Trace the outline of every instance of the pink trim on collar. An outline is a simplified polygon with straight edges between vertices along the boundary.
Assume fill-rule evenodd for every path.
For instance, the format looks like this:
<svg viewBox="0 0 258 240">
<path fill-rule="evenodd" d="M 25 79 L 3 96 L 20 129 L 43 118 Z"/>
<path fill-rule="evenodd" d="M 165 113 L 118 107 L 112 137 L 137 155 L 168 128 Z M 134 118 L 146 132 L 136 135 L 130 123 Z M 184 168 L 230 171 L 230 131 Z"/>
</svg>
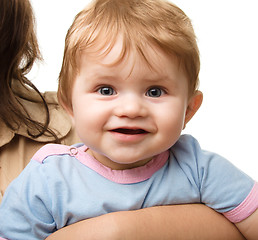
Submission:
<svg viewBox="0 0 258 240">
<path fill-rule="evenodd" d="M 149 162 L 146 165 L 132 169 L 120 170 L 113 170 L 105 166 L 99 162 L 92 156 L 85 151 L 89 148 L 84 145 L 80 147 L 69 146 L 56 144 L 48 144 L 44 146 L 34 155 L 32 159 L 39 162 L 39 163 L 43 163 L 45 159 L 49 156 L 58 155 L 69 155 L 74 157 L 83 164 L 90 168 L 99 174 L 108 179 L 114 182 L 124 184 L 129 184 L 144 181 L 148 179 L 157 171 L 164 166 L 167 161 L 169 156 L 169 152 L 168 150 L 160 154 L 155 157 Z"/>
<path fill-rule="evenodd" d="M 44 163 L 43 162 L 48 156 L 59 155 L 66 155 L 75 156 L 79 151 L 81 152 L 85 152 L 87 148 L 85 145 L 82 146 L 78 148 L 73 146 L 69 146 L 58 144 L 49 144 L 45 145 L 36 152 L 32 158 L 34 160 L 40 163 Z"/>
<path fill-rule="evenodd" d="M 45 145 L 36 152 L 32 158 L 34 160 L 40 163 L 43 163 L 44 159 L 49 156 L 56 155 L 69 154 L 69 151 L 70 147 L 68 146 L 56 144 L 48 144 L 46 145 Z"/>
<path fill-rule="evenodd" d="M 168 150 L 153 158 L 150 162 L 143 166 L 131 169 L 121 170 L 113 170 L 108 167 L 105 166 L 99 162 L 92 156 L 86 153 L 82 154 L 80 150 L 77 155 L 74 156 L 82 163 L 101 175 L 106 178 L 114 182 L 122 184 L 128 184 L 140 182 L 144 181 L 148 179 L 157 171 L 164 166 L 168 159 L 169 155 L 169 151 Z"/>
</svg>

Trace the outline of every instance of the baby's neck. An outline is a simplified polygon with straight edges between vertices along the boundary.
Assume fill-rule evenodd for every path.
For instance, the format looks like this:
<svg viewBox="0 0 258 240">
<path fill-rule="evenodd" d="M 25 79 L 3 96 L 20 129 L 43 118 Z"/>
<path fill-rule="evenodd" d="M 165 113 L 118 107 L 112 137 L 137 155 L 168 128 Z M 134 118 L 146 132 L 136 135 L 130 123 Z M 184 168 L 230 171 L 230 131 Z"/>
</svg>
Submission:
<svg viewBox="0 0 258 240">
<path fill-rule="evenodd" d="M 103 165 L 113 170 L 122 170 L 131 169 L 143 166 L 145 165 L 153 159 L 153 157 L 148 158 L 143 160 L 136 161 L 131 163 L 120 163 L 113 161 L 105 156 L 96 152 L 91 150 L 92 149 L 87 149 L 86 152 L 92 156 Z"/>
</svg>

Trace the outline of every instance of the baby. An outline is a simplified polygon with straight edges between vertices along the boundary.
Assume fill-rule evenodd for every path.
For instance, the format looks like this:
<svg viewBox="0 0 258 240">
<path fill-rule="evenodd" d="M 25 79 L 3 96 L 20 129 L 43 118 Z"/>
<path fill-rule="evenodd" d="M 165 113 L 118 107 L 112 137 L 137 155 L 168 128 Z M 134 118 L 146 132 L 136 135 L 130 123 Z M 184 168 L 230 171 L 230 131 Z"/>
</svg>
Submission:
<svg viewBox="0 0 258 240">
<path fill-rule="evenodd" d="M 26 168 L 7 190 L 0 208 L 0 239 L 44 239 L 56 230 L 81 220 L 116 211 L 133 210 L 154 206 L 189 203 L 203 203 L 221 213 L 235 224 L 247 239 L 258 239 L 257 225 L 258 221 L 258 184 L 219 155 L 201 149 L 196 139 L 189 135 L 181 135 L 182 131 L 201 105 L 202 101 L 202 93 L 198 90 L 198 77 L 200 65 L 198 49 L 194 32 L 190 21 L 183 11 L 171 3 L 161 0 L 96 0 L 77 15 L 67 35 L 62 69 L 60 74 L 58 94 L 59 100 L 71 117 L 82 143 L 70 146 L 51 144 L 45 146 L 36 153 Z"/>
</svg>

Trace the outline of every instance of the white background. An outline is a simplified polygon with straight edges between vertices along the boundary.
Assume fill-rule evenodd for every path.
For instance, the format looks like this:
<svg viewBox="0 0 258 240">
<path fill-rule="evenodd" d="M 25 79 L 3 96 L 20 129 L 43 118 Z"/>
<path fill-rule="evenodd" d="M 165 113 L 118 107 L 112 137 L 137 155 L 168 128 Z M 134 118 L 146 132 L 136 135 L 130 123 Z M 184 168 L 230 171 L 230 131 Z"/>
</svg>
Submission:
<svg viewBox="0 0 258 240">
<path fill-rule="evenodd" d="M 200 0 L 174 0 L 173 2 L 183 9 L 193 22 L 198 41 L 201 54 L 200 90 L 204 93 L 204 101 L 202 107 L 188 125 L 184 132 L 192 134 L 197 138 L 204 149 L 216 152 L 224 156 L 237 166 L 258 181 L 258 109 L 257 105 L 258 101 L 258 10 L 257 0 L 218 0 L 214 1 Z M 28 76 L 41 91 L 56 91 L 58 74 L 61 66 L 65 36 L 68 28 L 71 24 L 74 17 L 90 0 L 31 0 L 36 15 L 39 43 L 45 61 L 35 67 Z"/>
</svg>

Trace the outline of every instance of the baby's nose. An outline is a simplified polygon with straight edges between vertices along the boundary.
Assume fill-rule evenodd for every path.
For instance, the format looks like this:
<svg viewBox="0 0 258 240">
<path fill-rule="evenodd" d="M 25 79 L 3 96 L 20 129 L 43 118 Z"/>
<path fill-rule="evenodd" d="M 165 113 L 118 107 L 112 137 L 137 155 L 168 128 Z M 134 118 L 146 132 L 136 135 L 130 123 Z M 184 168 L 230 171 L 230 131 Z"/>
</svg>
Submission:
<svg viewBox="0 0 258 240">
<path fill-rule="evenodd" d="M 116 116 L 121 117 L 135 118 L 140 117 L 146 117 L 147 113 L 147 108 L 144 101 L 141 97 L 137 96 L 134 94 L 127 94 L 127 95 L 120 98 L 120 103 L 116 106 L 115 113 Z"/>
</svg>

